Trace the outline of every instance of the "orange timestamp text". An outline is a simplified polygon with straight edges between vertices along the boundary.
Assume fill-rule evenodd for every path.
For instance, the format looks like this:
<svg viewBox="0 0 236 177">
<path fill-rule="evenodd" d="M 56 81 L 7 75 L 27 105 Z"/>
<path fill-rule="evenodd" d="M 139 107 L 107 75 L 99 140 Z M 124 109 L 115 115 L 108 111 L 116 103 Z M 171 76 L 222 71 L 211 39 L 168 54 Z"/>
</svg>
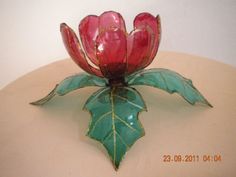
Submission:
<svg viewBox="0 0 236 177">
<path fill-rule="evenodd" d="M 199 155 L 189 154 L 185 155 L 177 154 L 166 154 L 162 156 L 162 161 L 165 162 L 220 162 L 222 161 L 222 157 L 221 154 L 207 154 Z"/>
</svg>

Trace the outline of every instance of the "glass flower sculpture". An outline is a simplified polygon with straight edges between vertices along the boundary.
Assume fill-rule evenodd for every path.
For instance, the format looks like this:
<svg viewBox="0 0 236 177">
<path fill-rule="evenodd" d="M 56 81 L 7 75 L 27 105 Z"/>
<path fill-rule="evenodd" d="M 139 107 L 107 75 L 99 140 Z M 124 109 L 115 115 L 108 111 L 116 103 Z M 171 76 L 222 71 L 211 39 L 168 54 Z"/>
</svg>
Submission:
<svg viewBox="0 0 236 177">
<path fill-rule="evenodd" d="M 118 168 L 123 157 L 127 151 L 140 137 L 144 136 L 144 130 L 138 118 L 139 111 L 147 110 L 146 106 L 141 96 L 136 89 L 131 86 L 138 85 L 145 85 L 161 89 L 171 93 L 178 93 L 188 102 L 193 105 L 197 102 L 201 102 L 209 106 L 212 106 L 193 85 L 191 80 L 185 78 L 173 71 L 160 68 L 144 70 L 152 61 L 155 57 L 159 46 L 161 35 L 161 30 L 160 17 L 152 15 L 148 13 L 141 13 L 136 16 L 133 23 L 134 29 L 129 33 L 127 33 L 124 20 L 120 14 L 112 11 L 108 11 L 99 16 L 91 15 L 85 17 L 79 24 L 79 32 L 82 45 L 73 30 L 64 23 L 61 24 L 60 29 L 64 44 L 70 56 L 78 66 L 86 72 L 71 76 L 65 79 L 60 83 L 45 97 L 37 101 L 30 103 L 34 105 L 42 105 L 47 102 L 56 95 L 61 96 L 80 88 L 90 86 L 97 86 L 102 88 L 90 96 L 85 104 L 84 108 L 91 113 L 91 120 L 87 134 L 91 138 L 101 142 L 106 149 L 116 169 Z"/>
</svg>

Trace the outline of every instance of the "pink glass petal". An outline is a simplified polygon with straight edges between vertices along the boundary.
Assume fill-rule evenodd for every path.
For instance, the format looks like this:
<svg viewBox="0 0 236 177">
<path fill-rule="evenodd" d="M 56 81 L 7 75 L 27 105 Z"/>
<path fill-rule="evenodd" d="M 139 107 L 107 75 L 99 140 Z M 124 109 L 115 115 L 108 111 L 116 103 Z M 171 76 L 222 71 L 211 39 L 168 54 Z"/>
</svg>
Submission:
<svg viewBox="0 0 236 177">
<path fill-rule="evenodd" d="M 125 73 L 126 67 L 126 52 L 127 48 L 126 35 L 121 29 L 115 28 L 117 29 L 110 29 L 99 34 L 97 39 L 96 42 L 96 49 L 97 57 L 99 60 L 99 66 L 104 76 L 110 79 L 123 77 Z"/>
<path fill-rule="evenodd" d="M 62 23 L 60 27 L 60 29 L 62 36 L 64 44 L 68 52 L 71 57 L 82 69 L 91 74 L 98 75 L 96 76 L 102 77 L 104 77 L 103 76 L 100 70 L 97 69 L 92 67 L 93 66 L 89 65 L 84 54 L 84 53 L 81 48 L 77 37 L 73 30 L 68 26 L 64 23 Z"/>
<path fill-rule="evenodd" d="M 153 47 L 154 38 L 153 35 L 153 31 L 149 28 L 148 28 L 144 27 L 146 28 L 135 29 L 137 30 L 132 31 L 128 37 L 127 38 L 127 69 L 126 73 L 129 74 L 130 74 L 138 70 L 143 68 L 145 63 L 149 60 L 151 54 L 151 50 Z"/>
<path fill-rule="evenodd" d="M 86 17 L 81 21 L 81 22 L 79 26 L 80 37 L 85 51 L 90 60 L 96 65 L 98 66 L 98 61 L 96 57 L 95 43 L 98 33 L 98 29 L 99 19 L 97 16 L 91 15 Z"/>
<path fill-rule="evenodd" d="M 126 32 L 126 30 L 125 23 L 123 18 L 119 13 L 111 11 L 107 11 L 109 12 L 104 12 L 104 13 L 100 15 L 99 20 L 99 32 L 101 32 L 105 30 L 107 30 L 111 28 L 118 28 L 125 32 Z"/>
<path fill-rule="evenodd" d="M 149 60 L 145 63 L 144 67 L 148 66 L 152 61 L 156 55 L 156 54 L 158 50 L 160 40 L 161 36 L 161 27 L 160 20 L 159 16 L 155 17 L 148 13 L 141 13 L 135 17 L 134 23 L 134 27 L 137 28 L 150 26 L 149 27 L 153 30 L 154 34 L 154 43 Z"/>
</svg>

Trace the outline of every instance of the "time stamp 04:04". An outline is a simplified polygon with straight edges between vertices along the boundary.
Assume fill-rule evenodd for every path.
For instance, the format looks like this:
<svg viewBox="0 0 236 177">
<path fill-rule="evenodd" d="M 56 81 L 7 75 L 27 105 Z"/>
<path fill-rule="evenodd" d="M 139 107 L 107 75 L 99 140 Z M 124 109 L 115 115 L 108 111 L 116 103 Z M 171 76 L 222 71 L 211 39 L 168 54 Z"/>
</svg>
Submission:
<svg viewBox="0 0 236 177">
<path fill-rule="evenodd" d="M 165 162 L 220 162 L 222 161 L 222 157 L 220 154 L 208 155 L 210 154 L 198 155 L 184 155 L 176 154 L 172 155 L 168 154 L 166 154 L 162 156 L 162 161 Z"/>
</svg>

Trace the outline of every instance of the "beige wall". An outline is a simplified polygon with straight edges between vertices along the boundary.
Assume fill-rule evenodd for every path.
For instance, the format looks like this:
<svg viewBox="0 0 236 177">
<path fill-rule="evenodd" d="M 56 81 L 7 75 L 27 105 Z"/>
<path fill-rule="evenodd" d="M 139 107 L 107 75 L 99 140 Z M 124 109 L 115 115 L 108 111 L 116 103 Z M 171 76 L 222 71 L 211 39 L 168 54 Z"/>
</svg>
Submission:
<svg viewBox="0 0 236 177">
<path fill-rule="evenodd" d="M 0 88 L 17 78 L 30 71 L 59 59 L 68 57 L 61 40 L 59 29 L 59 23 L 65 22 L 76 29 L 79 22 L 83 17 L 89 14 L 99 14 L 106 10 L 113 10 L 118 11 L 125 17 L 128 29 L 131 30 L 132 25 L 132 21 L 136 14 L 146 10 L 154 15 L 159 13 L 162 19 L 163 33 L 161 45 L 161 50 L 168 50 L 194 54 L 207 57 L 236 66 L 236 22 L 235 18 L 236 2 L 235 0 L 173 0 L 101 0 L 88 0 L 84 1 L 76 0 L 69 1 L 61 0 L 0 0 L 0 20 L 1 24 L 0 33 Z"/>
</svg>

